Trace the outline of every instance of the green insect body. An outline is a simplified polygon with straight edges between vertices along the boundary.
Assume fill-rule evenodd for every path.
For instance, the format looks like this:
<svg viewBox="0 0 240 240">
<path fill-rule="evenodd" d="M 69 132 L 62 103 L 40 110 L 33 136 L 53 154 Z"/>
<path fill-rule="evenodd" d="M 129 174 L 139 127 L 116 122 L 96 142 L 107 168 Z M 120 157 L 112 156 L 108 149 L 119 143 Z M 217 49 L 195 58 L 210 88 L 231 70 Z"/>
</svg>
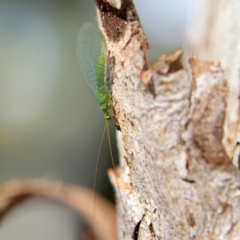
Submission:
<svg viewBox="0 0 240 240">
<path fill-rule="evenodd" d="M 98 93 L 97 100 L 100 107 L 104 114 L 104 116 L 107 121 L 111 120 L 111 118 L 109 114 L 109 111 L 111 107 L 111 102 L 108 90 L 107 91 L 105 80 L 105 57 L 102 53 L 98 58 L 97 60 L 96 67 L 96 81 Z"/>
<path fill-rule="evenodd" d="M 110 110 L 112 106 L 111 100 L 107 83 L 107 63 L 108 65 L 107 56 L 107 47 L 105 39 L 103 35 L 99 29 L 90 23 L 85 23 L 81 28 L 79 33 L 78 40 L 78 45 L 77 54 L 79 67 L 84 80 L 94 95 L 99 105 L 101 110 L 103 111 L 106 122 L 101 141 L 98 155 L 96 168 L 95 173 L 94 189 L 96 190 L 97 185 L 98 169 L 104 136 L 107 130 L 108 141 L 111 157 L 111 159 L 115 175 L 117 176 L 111 148 L 109 128 L 108 123 L 111 119 L 110 114 Z M 125 209 L 120 190 L 117 178 L 116 176 L 116 180 L 118 187 L 118 189 L 124 209 Z M 93 198 L 96 199 L 96 197 Z"/>
<path fill-rule="evenodd" d="M 101 31 L 91 23 L 85 23 L 81 28 L 79 33 L 78 40 L 78 47 L 77 54 L 79 67 L 84 80 L 94 95 L 100 107 L 104 114 L 106 121 L 112 120 L 109 112 L 112 106 L 108 88 L 106 82 L 107 75 L 106 71 L 107 67 L 107 59 L 106 55 L 107 51 L 107 47 L 105 39 Z"/>
</svg>

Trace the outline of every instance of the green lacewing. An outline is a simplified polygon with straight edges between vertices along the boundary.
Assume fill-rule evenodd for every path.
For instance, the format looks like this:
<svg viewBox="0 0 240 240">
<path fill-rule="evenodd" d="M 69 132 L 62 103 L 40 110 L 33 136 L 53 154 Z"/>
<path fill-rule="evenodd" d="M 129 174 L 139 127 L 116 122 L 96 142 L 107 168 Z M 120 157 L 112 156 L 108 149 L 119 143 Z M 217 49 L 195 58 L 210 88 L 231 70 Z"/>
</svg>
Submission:
<svg viewBox="0 0 240 240">
<path fill-rule="evenodd" d="M 93 94 L 99 105 L 101 110 L 103 111 L 106 122 L 100 145 L 95 173 L 95 178 L 94 187 L 96 191 L 97 179 L 99 163 L 103 140 L 107 128 L 109 133 L 108 121 L 112 119 L 111 118 L 109 112 L 111 106 L 111 102 L 109 93 L 106 82 L 107 68 L 107 45 L 104 37 L 102 33 L 96 26 L 91 23 L 84 23 L 79 32 L 78 38 L 77 53 L 78 62 L 81 74 L 84 80 Z M 111 145 L 110 148 L 111 151 Z"/>
<path fill-rule="evenodd" d="M 86 23 L 81 27 L 78 38 L 78 43 L 77 54 L 79 67 L 84 80 L 87 84 L 89 88 L 92 92 L 104 114 L 106 121 L 112 120 L 110 116 L 109 111 L 111 107 L 111 101 L 108 88 L 106 83 L 107 69 L 107 47 L 105 39 L 103 35 L 99 29 L 90 23 Z"/>
<path fill-rule="evenodd" d="M 107 45 L 104 37 L 101 31 L 95 26 L 91 23 L 84 23 L 79 32 L 78 39 L 78 45 L 77 52 L 78 64 L 82 75 L 84 80 L 87 84 L 89 88 L 92 92 L 104 114 L 106 121 L 98 154 L 95 176 L 94 188 L 96 189 L 97 183 L 97 179 L 98 169 L 102 146 L 103 141 L 106 130 L 107 130 L 108 140 L 113 168 L 115 175 L 116 176 L 116 172 L 113 158 L 111 145 L 110 140 L 109 128 L 108 123 L 111 119 L 109 111 L 112 105 L 108 87 L 107 86 L 107 68 L 108 70 L 107 62 Z M 116 181 L 118 186 L 119 195 L 123 204 L 121 193 L 119 189 L 119 185 L 116 177 Z M 123 205 L 125 210 L 124 203 Z"/>
<path fill-rule="evenodd" d="M 108 123 L 111 119 L 109 111 L 110 111 L 112 105 L 109 91 L 107 83 L 107 68 L 108 70 L 107 62 L 107 45 L 104 37 L 101 31 L 95 26 L 91 23 L 84 23 L 79 32 L 78 38 L 77 55 L 80 71 L 84 80 L 93 94 L 99 105 L 101 110 L 103 111 L 106 122 L 99 149 L 96 168 L 95 175 L 94 189 L 96 190 L 97 182 L 98 169 L 100 157 L 102 146 L 103 141 L 106 130 L 108 135 L 108 140 L 113 168 L 115 176 L 116 176 L 116 172 L 113 158 L 110 140 L 109 128 Z M 119 193 L 125 212 L 126 212 L 119 187 L 118 181 L 116 177 L 116 181 L 118 188 Z"/>
</svg>

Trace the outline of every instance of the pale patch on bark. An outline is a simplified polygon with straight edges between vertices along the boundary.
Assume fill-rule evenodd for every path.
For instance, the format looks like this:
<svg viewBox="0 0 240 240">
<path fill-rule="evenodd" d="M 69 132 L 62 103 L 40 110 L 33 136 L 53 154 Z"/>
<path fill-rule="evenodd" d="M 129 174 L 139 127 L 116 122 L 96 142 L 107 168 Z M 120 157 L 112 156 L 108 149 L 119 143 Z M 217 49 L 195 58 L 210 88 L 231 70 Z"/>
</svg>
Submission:
<svg viewBox="0 0 240 240">
<path fill-rule="evenodd" d="M 202 2 L 202 6 L 201 10 L 189 29 L 187 38 L 188 44 L 188 51 L 192 54 L 196 55 L 201 58 L 214 60 L 220 62 L 225 73 L 225 76 L 228 81 L 229 89 L 226 120 L 224 126 L 224 132 L 223 142 L 229 157 L 232 158 L 234 154 L 234 149 L 237 142 L 240 142 L 240 95 L 240 69 L 239 65 L 240 61 L 240 33 L 239 35 L 240 27 L 240 2 L 237 0 L 227 1 L 229 0 L 217 1 L 210 1 L 206 0 Z"/>
</svg>

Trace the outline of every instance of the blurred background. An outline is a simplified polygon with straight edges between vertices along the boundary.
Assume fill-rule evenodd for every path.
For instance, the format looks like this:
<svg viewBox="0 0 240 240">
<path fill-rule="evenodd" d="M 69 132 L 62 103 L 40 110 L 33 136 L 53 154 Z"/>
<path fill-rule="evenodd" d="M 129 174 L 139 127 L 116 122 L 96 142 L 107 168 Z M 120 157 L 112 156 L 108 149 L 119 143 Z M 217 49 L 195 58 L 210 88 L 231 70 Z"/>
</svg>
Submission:
<svg viewBox="0 0 240 240">
<path fill-rule="evenodd" d="M 11 179 L 18 178 L 41 177 L 54 179 L 91 188 L 93 187 L 95 165 L 101 137 L 105 123 L 103 115 L 97 103 L 81 77 L 77 63 L 76 54 L 76 47 L 78 31 L 84 22 L 95 22 L 95 16 L 94 1 L 78 0 L 63 1 L 47 0 L 36 1 L 28 0 L 0 0 L 0 182 Z M 81 233 L 85 226 L 80 216 L 66 206 L 52 200 L 39 197 L 28 200 L 11 211 L 0 224 L 0 240 L 75 240 L 80 239 Z M 185 27 L 197 11 L 200 0 L 196 1 L 188 0 L 152 0 L 151 3 L 143 0 L 134 0 L 135 4 L 151 48 L 148 55 L 150 65 L 163 53 L 170 53 L 183 46 Z M 105 141 L 103 149 L 98 180 L 98 191 L 102 194 L 113 199 L 113 192 L 107 177 L 106 169 L 111 167 L 107 142 Z M 111 142 L 115 147 L 114 124 L 111 124 L 112 135 Z M 118 156 L 115 152 L 115 161 Z"/>
</svg>

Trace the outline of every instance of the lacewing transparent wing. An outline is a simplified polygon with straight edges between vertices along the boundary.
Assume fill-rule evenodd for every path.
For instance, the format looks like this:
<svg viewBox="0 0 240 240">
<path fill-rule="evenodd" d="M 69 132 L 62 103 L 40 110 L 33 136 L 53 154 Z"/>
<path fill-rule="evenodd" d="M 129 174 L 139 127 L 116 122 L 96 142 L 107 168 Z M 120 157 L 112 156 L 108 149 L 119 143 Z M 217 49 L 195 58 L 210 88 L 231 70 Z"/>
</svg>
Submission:
<svg viewBox="0 0 240 240">
<path fill-rule="evenodd" d="M 90 23 L 84 23 L 79 32 L 78 38 L 77 53 L 78 62 L 80 70 L 81 73 L 84 80 L 87 84 L 90 89 L 93 93 L 97 101 L 97 95 L 96 74 L 96 65 L 98 57 L 105 51 L 102 41 L 101 33 L 97 27 Z"/>
<path fill-rule="evenodd" d="M 94 95 L 98 103 L 104 114 L 106 120 L 110 120 L 109 110 L 111 107 L 111 103 L 108 90 L 106 83 L 106 71 L 107 67 L 106 66 L 107 62 L 106 59 L 107 47 L 105 39 L 102 33 L 97 27 L 90 23 L 86 23 L 81 27 L 78 38 L 78 43 L 77 54 L 79 67 L 84 80 Z"/>
</svg>

